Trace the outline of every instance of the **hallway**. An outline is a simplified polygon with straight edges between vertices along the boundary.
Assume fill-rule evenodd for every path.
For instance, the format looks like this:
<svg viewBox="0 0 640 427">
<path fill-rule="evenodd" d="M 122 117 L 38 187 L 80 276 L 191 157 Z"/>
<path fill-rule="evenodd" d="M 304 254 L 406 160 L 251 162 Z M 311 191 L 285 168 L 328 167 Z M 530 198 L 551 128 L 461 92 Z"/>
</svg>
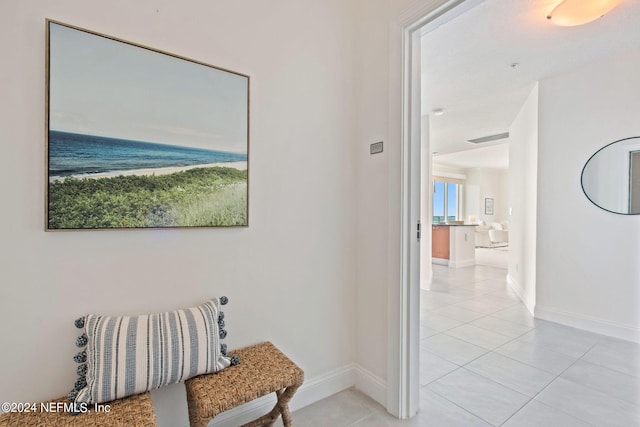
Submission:
<svg viewBox="0 0 640 427">
<path fill-rule="evenodd" d="M 561 425 L 566 426 L 618 426 L 639 425 L 640 418 L 640 345 L 533 318 L 516 296 L 506 286 L 506 270 L 483 266 L 454 270 L 434 265 L 434 279 L 430 291 L 422 291 L 421 332 L 421 377 L 423 412 L 427 401 L 436 401 L 450 408 L 450 415 L 460 421 L 441 425 L 516 426 Z"/>
<path fill-rule="evenodd" d="M 382 407 L 357 391 L 350 389 L 293 413 L 295 426 L 409 426 L 476 427 L 498 426 L 515 427 L 536 427 L 550 425 L 569 427 L 612 426 L 626 427 L 640 424 L 640 345 L 532 318 L 521 302 L 506 288 L 505 269 L 482 266 L 454 269 L 434 264 L 434 277 L 431 290 L 421 290 L 421 412 L 410 421 L 399 421 L 386 414 Z"/>
</svg>

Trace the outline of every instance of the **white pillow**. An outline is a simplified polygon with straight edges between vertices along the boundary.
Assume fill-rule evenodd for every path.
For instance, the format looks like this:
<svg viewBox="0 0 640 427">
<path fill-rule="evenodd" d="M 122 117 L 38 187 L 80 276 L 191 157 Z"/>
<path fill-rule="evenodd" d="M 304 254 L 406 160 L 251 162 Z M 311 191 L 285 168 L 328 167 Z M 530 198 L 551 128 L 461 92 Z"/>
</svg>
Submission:
<svg viewBox="0 0 640 427">
<path fill-rule="evenodd" d="M 502 224 L 498 223 L 492 223 L 491 226 L 492 229 L 499 230 L 503 230 L 503 228 Z"/>
</svg>

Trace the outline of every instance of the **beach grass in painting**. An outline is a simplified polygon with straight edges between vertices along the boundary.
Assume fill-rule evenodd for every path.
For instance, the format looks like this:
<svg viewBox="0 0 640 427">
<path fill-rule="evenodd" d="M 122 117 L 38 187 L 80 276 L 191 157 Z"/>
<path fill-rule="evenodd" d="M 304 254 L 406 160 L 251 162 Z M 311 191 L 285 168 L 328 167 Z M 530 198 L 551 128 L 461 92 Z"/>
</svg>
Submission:
<svg viewBox="0 0 640 427">
<path fill-rule="evenodd" d="M 240 226 L 246 224 L 246 183 L 247 171 L 224 167 L 202 167 L 161 175 L 134 175 L 97 178 L 68 178 L 49 182 L 50 228 L 58 229 L 172 227 Z"/>
<path fill-rule="evenodd" d="M 248 77 L 235 73 L 54 22 L 48 21 L 48 70 L 47 230 L 248 226 Z"/>
</svg>

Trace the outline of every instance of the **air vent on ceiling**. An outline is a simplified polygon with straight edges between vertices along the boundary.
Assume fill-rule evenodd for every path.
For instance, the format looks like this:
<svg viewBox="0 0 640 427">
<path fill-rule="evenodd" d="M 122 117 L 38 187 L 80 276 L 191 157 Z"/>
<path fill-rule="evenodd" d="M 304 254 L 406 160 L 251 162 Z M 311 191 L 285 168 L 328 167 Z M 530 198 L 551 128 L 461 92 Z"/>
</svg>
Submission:
<svg viewBox="0 0 640 427">
<path fill-rule="evenodd" d="M 509 132 L 503 132 L 505 133 L 496 134 L 474 139 L 471 139 L 467 141 L 471 143 L 476 144 L 484 143 L 498 140 L 508 138 L 509 136 Z"/>
</svg>

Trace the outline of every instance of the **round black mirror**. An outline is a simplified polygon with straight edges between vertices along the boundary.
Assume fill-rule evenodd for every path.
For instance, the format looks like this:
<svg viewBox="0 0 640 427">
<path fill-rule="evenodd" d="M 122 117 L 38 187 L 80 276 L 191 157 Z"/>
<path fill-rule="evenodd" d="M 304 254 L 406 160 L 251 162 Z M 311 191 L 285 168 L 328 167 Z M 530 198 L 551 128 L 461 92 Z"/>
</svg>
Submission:
<svg viewBox="0 0 640 427">
<path fill-rule="evenodd" d="M 583 190 L 588 199 L 597 206 L 607 211 L 619 214 L 640 214 L 640 137 L 632 137 L 616 141 L 602 148 L 589 158 L 582 171 L 581 182 Z"/>
</svg>

